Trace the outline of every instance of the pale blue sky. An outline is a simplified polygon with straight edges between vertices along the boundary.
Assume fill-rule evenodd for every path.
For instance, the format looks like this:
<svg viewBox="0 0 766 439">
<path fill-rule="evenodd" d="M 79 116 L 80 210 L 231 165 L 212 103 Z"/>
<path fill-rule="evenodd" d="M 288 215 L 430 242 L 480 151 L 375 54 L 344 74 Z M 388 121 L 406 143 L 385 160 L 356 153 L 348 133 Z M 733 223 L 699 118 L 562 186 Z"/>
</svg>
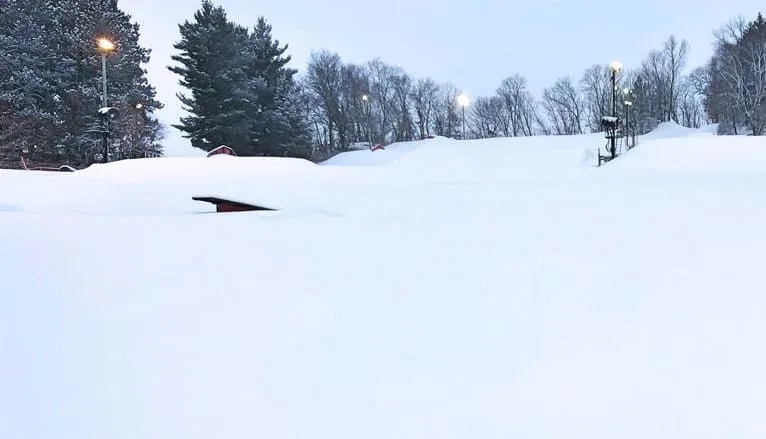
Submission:
<svg viewBox="0 0 766 439">
<path fill-rule="evenodd" d="M 651 48 L 659 48 L 671 33 L 690 41 L 690 68 L 704 63 L 710 55 L 713 30 L 739 14 L 752 19 L 760 8 L 766 13 L 763 0 L 643 0 L 631 2 L 596 0 L 583 1 L 533 0 L 527 2 L 492 0 L 455 1 L 449 0 L 388 0 L 384 1 L 334 0 L 218 0 L 235 22 L 250 26 L 262 14 L 273 26 L 274 37 L 289 45 L 294 67 L 302 70 L 312 50 L 325 48 L 339 53 L 345 61 L 363 62 L 375 57 L 400 66 L 415 77 L 429 76 L 440 82 L 449 81 L 472 96 L 491 94 L 504 78 L 515 73 L 525 75 L 536 97 L 560 76 L 571 75 L 577 79 L 589 65 L 618 59 L 628 68 L 638 65 Z M 119 5 L 141 25 L 143 46 L 153 49 L 152 61 L 148 67 L 150 80 L 158 89 L 159 98 L 168 107 L 159 115 L 165 123 L 175 123 L 182 111 L 174 94 L 179 90 L 176 77 L 165 69 L 171 63 L 172 45 L 179 37 L 177 24 L 191 18 L 202 2 L 194 0 L 122 0 Z M 174 133 L 166 151 L 170 155 L 195 154 L 194 150 Z"/>
</svg>

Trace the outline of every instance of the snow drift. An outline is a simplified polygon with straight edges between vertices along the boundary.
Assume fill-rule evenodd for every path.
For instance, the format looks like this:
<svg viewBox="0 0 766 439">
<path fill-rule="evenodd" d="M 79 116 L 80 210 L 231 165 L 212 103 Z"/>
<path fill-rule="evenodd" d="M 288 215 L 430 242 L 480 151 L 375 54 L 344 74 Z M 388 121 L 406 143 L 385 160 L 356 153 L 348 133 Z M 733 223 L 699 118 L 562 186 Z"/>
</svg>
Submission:
<svg viewBox="0 0 766 439">
<path fill-rule="evenodd" d="M 760 348 L 766 307 L 760 257 L 766 244 L 765 171 L 761 144 L 754 138 L 686 136 L 642 141 L 639 147 L 601 168 L 583 159 L 604 141 L 599 135 L 457 142 L 440 139 L 407 146 L 375 165 L 361 150 L 316 166 L 302 161 L 217 158 L 144 160 L 111 164 L 69 174 L 0 171 L 0 205 L 19 207 L 0 211 L 0 437 L 25 439 L 94 438 L 188 439 L 269 437 L 274 439 L 357 438 L 683 438 L 762 438 L 766 432 L 766 351 Z M 203 190 L 270 200 L 288 208 L 270 213 L 198 214 L 211 209 L 189 200 Z"/>
</svg>

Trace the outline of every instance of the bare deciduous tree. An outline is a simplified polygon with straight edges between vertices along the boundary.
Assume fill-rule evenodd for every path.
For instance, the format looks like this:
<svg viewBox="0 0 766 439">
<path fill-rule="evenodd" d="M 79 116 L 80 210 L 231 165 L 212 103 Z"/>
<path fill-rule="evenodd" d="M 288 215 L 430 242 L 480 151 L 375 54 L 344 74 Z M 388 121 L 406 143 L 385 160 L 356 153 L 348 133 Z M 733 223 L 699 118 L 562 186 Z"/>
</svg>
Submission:
<svg viewBox="0 0 766 439">
<path fill-rule="evenodd" d="M 447 137 L 456 137 L 459 135 L 461 126 L 461 118 L 457 101 L 458 91 L 453 84 L 445 84 L 440 87 L 438 99 L 433 118 L 434 124 L 433 128 L 436 135 Z"/>
<path fill-rule="evenodd" d="M 678 86 L 678 109 L 679 123 L 684 126 L 694 128 L 700 128 L 705 121 L 705 116 L 704 107 L 702 101 L 702 95 L 697 92 L 694 79 L 690 77 L 686 77 Z"/>
<path fill-rule="evenodd" d="M 374 118 L 376 129 L 376 141 L 382 141 L 387 138 L 391 138 L 393 133 L 393 124 L 396 118 L 395 114 L 396 110 L 395 93 L 393 79 L 399 72 L 396 68 L 385 63 L 379 59 L 374 59 L 368 63 L 367 67 L 370 74 L 371 86 L 371 104 L 374 111 Z"/>
<path fill-rule="evenodd" d="M 685 67 L 688 55 L 688 43 L 684 40 L 679 41 L 673 34 L 665 43 L 663 52 L 665 64 L 665 71 L 667 87 L 662 93 L 667 101 L 665 105 L 666 111 L 665 120 L 672 120 L 679 122 L 678 114 L 679 98 L 679 84 L 681 80 L 681 72 Z"/>
<path fill-rule="evenodd" d="M 529 136 L 534 134 L 536 106 L 532 94 L 528 91 L 526 79 L 520 75 L 516 75 L 506 78 L 498 89 L 497 94 L 502 100 L 504 107 L 504 113 L 508 119 L 507 126 L 511 130 L 505 129 L 505 135 L 520 136 Z"/>
<path fill-rule="evenodd" d="M 746 23 L 740 19 L 733 20 L 717 32 L 717 48 L 709 66 L 709 78 L 705 99 L 706 108 L 712 119 L 721 123 L 720 132 L 739 134 L 739 128 L 746 126 L 753 135 L 763 135 L 766 131 L 766 22 L 760 14 L 754 22 Z"/>
<path fill-rule="evenodd" d="M 543 95 L 542 104 L 550 121 L 553 133 L 559 135 L 583 134 L 582 119 L 583 115 L 582 106 L 583 108 L 582 100 L 577 90 L 569 77 L 565 77 L 558 80 L 552 87 L 545 89 Z"/>
<path fill-rule="evenodd" d="M 474 137 L 481 138 L 504 136 L 508 136 L 508 119 L 507 112 L 501 97 L 496 96 L 490 97 L 480 97 L 476 99 L 472 107 L 470 115 L 470 121 L 471 131 Z"/>
<path fill-rule="evenodd" d="M 410 99 L 412 88 L 412 82 L 410 77 L 402 71 L 391 78 L 394 92 L 394 102 L 393 111 L 395 115 L 393 130 L 396 141 L 409 141 L 414 139 L 414 124 L 411 112 Z"/>
<path fill-rule="evenodd" d="M 340 134 L 345 128 L 342 118 L 341 108 L 342 70 L 342 63 L 339 54 L 323 50 L 319 52 L 312 53 L 307 68 L 307 84 L 315 97 L 315 102 L 321 110 L 323 118 L 322 134 L 326 137 L 326 148 L 328 152 L 338 149 L 346 141 L 345 133 Z M 336 141 L 335 133 L 339 133 L 339 142 Z"/>
<path fill-rule="evenodd" d="M 667 107 L 669 101 L 665 97 L 665 92 L 668 88 L 668 80 L 665 68 L 665 57 L 662 51 L 652 50 L 642 64 L 640 74 L 643 80 L 647 115 L 654 119 L 656 123 L 667 120 L 667 115 L 670 113 Z"/>
<path fill-rule="evenodd" d="M 418 80 L 411 93 L 411 97 L 416 117 L 417 117 L 416 123 L 419 131 L 419 137 L 422 139 L 431 135 L 431 131 L 432 119 L 435 109 L 438 105 L 438 97 L 439 87 L 431 78 Z"/>
<path fill-rule="evenodd" d="M 582 93 L 584 109 L 587 114 L 587 125 L 591 132 L 598 132 L 602 130 L 601 125 L 601 118 L 610 113 L 611 91 L 611 84 L 609 66 L 597 65 L 592 66 L 586 70 L 580 82 L 580 89 Z"/>
</svg>

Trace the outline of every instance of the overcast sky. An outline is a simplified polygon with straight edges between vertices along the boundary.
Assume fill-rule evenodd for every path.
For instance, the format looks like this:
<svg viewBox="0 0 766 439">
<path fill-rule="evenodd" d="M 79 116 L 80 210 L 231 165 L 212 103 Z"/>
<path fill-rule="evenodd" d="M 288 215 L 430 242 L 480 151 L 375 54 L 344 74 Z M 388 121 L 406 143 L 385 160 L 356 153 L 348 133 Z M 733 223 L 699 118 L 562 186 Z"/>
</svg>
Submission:
<svg viewBox="0 0 766 439">
<path fill-rule="evenodd" d="M 340 54 L 344 61 L 363 62 L 375 57 L 401 67 L 415 77 L 431 77 L 439 82 L 450 82 L 472 96 L 492 94 L 504 77 L 519 73 L 526 77 L 535 96 L 561 76 L 570 75 L 577 79 L 592 64 L 620 60 L 628 68 L 638 65 L 651 48 L 659 48 L 671 33 L 690 42 L 689 67 L 700 65 L 711 55 L 712 31 L 737 15 L 752 19 L 764 5 L 763 0 L 637 0 L 632 2 L 597 0 L 534 0 L 524 1 L 502 0 L 384 0 L 216 0 L 215 4 L 224 6 L 231 20 L 250 27 L 261 14 L 272 24 L 274 37 L 288 44 L 294 67 L 302 70 L 312 50 L 325 48 Z M 176 123 L 181 112 L 175 93 L 180 91 L 176 77 L 167 70 L 174 52 L 172 44 L 179 39 L 178 24 L 193 17 L 202 0 L 120 0 L 120 6 L 141 26 L 142 46 L 152 49 L 152 60 L 148 67 L 150 81 L 158 89 L 158 97 L 166 106 L 159 116 L 166 123 Z M 166 152 L 170 155 L 196 154 L 187 142 L 173 133 Z"/>
</svg>

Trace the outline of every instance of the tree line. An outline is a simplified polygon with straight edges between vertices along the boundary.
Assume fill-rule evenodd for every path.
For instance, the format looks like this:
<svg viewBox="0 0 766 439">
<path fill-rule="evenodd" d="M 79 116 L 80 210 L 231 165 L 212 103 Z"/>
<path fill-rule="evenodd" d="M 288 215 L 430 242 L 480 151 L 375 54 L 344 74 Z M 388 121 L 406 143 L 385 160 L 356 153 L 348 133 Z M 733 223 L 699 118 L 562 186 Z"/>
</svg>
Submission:
<svg viewBox="0 0 766 439">
<path fill-rule="evenodd" d="M 705 110 L 712 120 L 720 123 L 721 131 L 727 134 L 749 133 L 755 135 L 766 135 L 766 23 L 761 13 L 752 21 L 737 19 L 733 20 L 716 32 L 716 48 L 711 60 L 707 65 L 695 70 L 692 77 L 699 93 L 703 95 Z"/>
<path fill-rule="evenodd" d="M 180 39 L 174 43 L 176 64 L 168 68 L 177 75 L 184 92 L 177 95 L 188 115 L 174 124 L 195 147 L 205 151 L 228 144 L 241 155 L 286 156 L 322 160 L 343 151 L 372 144 L 415 140 L 437 136 L 474 138 L 578 134 L 601 131 L 601 117 L 612 113 L 612 90 L 609 65 L 594 64 L 577 77 L 563 75 L 536 97 L 522 74 L 514 72 L 501 82 L 492 95 L 474 97 L 466 109 L 457 102 L 461 90 L 454 84 L 413 77 L 403 69 L 376 58 L 361 64 L 344 62 L 338 53 L 327 50 L 314 51 L 302 72 L 290 67 L 289 47 L 273 37 L 271 25 L 261 16 L 251 28 L 233 22 L 222 7 L 205 0 L 191 19 L 179 24 Z M 149 60 L 150 51 L 138 45 L 139 29 L 113 0 L 6 0 L 0 4 L 0 135 L 0 167 L 18 167 L 21 155 L 38 164 L 70 164 L 80 168 L 100 160 L 97 111 L 100 106 L 101 62 L 93 40 L 100 35 L 110 35 L 119 47 L 108 59 L 109 104 L 121 110 L 112 127 L 113 159 L 160 155 L 163 128 L 153 115 L 161 106 L 142 66 Z M 766 129 L 766 26 L 760 13 L 754 20 L 734 19 L 715 32 L 717 44 L 709 63 L 687 72 L 688 42 L 671 35 L 662 46 L 651 50 L 639 66 L 618 72 L 617 115 L 630 111 L 631 128 L 642 135 L 662 122 L 673 121 L 690 128 L 718 122 L 720 134 L 763 134 Z"/>
<path fill-rule="evenodd" d="M 112 159 L 142 157 L 161 154 L 162 126 L 152 114 L 163 105 L 155 99 L 156 92 L 146 79 L 146 73 L 142 66 L 149 60 L 150 51 L 138 45 L 139 29 L 113 0 L 3 0 L 0 4 L 0 129 L 0 168 L 18 168 L 23 157 L 32 165 L 42 166 L 66 164 L 82 167 L 103 159 L 98 111 L 101 106 L 102 68 L 101 57 L 96 48 L 96 39 L 103 36 L 115 42 L 117 48 L 107 59 L 109 106 L 117 108 L 120 116 L 112 122 Z"/>
<path fill-rule="evenodd" d="M 476 97 L 466 110 L 458 102 L 461 89 L 450 83 L 438 83 L 430 78 L 413 78 L 403 69 L 376 58 L 362 64 L 344 62 L 339 54 L 325 49 L 313 52 L 303 72 L 287 68 L 286 46 L 271 38 L 271 29 L 261 17 L 250 37 L 262 47 L 272 47 L 272 52 L 255 56 L 245 49 L 226 56 L 223 48 L 206 57 L 191 46 L 207 47 L 207 38 L 216 39 L 238 26 L 227 19 L 225 10 L 205 0 L 194 21 L 181 24 L 182 39 L 177 45 L 183 67 L 172 70 L 182 75 L 181 84 L 189 89 L 192 97 L 181 97 L 193 116 L 178 126 L 201 148 L 208 150 L 224 143 L 247 155 L 291 155 L 320 160 L 361 145 L 416 140 L 434 136 L 463 137 L 463 111 L 465 110 L 465 137 L 475 138 L 546 135 L 570 135 L 601 131 L 601 116 L 611 115 L 613 98 L 610 65 L 594 64 L 579 77 L 562 76 L 535 98 L 525 77 L 518 72 L 504 79 L 493 95 Z M 671 35 L 662 46 L 651 50 L 639 66 L 618 72 L 615 108 L 621 117 L 630 110 L 630 128 L 640 135 L 649 132 L 661 122 L 673 121 L 689 128 L 717 122 L 721 134 L 763 134 L 766 115 L 765 77 L 766 37 L 761 14 L 754 21 L 735 20 L 717 32 L 719 44 L 709 63 L 686 74 L 689 42 Z M 236 96 L 256 84 L 277 84 L 269 78 L 278 71 L 284 86 L 266 95 L 282 104 L 270 109 L 252 105 L 257 113 L 231 112 L 215 105 L 203 110 L 205 91 L 214 93 L 214 102 L 243 102 Z M 277 134 L 267 141 L 255 130 L 248 136 L 238 136 L 236 127 L 246 124 L 270 127 L 269 121 L 284 121 L 272 128 Z M 238 79 L 229 70 L 254 63 L 260 66 Z M 234 48 L 248 46 L 232 34 L 224 46 Z M 197 120 L 205 120 L 223 135 L 216 137 L 207 129 L 201 128 Z M 219 78 L 227 78 L 225 83 L 218 84 Z"/>
</svg>

